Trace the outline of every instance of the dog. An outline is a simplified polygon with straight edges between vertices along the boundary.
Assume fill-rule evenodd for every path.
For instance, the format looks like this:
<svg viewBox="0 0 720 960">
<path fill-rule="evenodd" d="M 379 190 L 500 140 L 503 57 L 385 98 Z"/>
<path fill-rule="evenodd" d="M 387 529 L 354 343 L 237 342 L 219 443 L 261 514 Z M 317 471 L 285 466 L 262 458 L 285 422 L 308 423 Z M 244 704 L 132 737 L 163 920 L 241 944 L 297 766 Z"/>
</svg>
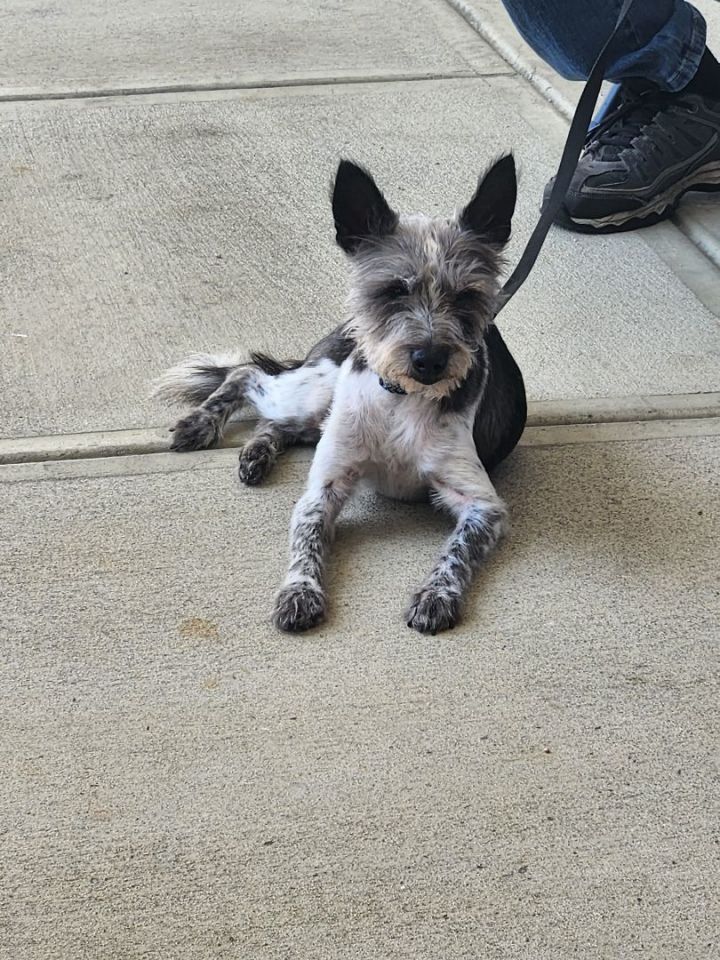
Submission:
<svg viewBox="0 0 720 960">
<path fill-rule="evenodd" d="M 283 631 L 304 631 L 317 625 L 326 617 L 325 567 L 336 521 L 342 508 L 361 480 L 383 494 L 405 500 L 428 496 L 454 517 L 455 527 L 430 573 L 410 601 L 405 620 L 410 628 L 432 635 L 454 626 L 460 617 L 463 596 L 477 567 L 485 560 L 506 529 L 507 511 L 487 474 L 515 448 L 525 426 L 527 410 L 523 377 L 493 321 L 498 302 L 503 249 L 509 239 L 517 192 L 513 155 L 504 155 L 482 176 L 468 205 L 448 219 L 395 213 L 365 167 L 342 159 L 331 191 L 336 240 L 349 259 L 351 277 L 347 319 L 311 349 L 304 360 L 281 362 L 256 352 L 248 360 L 195 355 L 167 372 L 156 385 L 156 397 L 197 406 L 173 427 L 172 450 L 187 451 L 207 448 L 218 442 L 230 417 L 246 404 L 258 414 L 257 428 L 240 454 L 239 475 L 244 484 L 256 485 L 266 477 L 282 450 L 295 443 L 317 443 L 305 492 L 293 512 L 290 534 L 290 560 L 287 575 L 275 600 L 274 623 Z"/>
</svg>

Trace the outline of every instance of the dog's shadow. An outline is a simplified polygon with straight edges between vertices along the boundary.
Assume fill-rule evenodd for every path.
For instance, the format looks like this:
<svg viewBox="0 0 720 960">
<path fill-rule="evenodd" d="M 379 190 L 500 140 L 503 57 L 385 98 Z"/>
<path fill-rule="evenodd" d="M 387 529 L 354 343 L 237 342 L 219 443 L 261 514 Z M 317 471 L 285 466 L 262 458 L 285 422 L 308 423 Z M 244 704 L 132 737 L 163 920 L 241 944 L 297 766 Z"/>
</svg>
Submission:
<svg viewBox="0 0 720 960">
<path fill-rule="evenodd" d="M 508 598 L 522 584 L 526 600 L 534 588 L 547 600 L 548 593 L 574 590 L 607 589 L 612 583 L 623 584 L 629 592 L 659 587 L 686 575 L 698 557 L 698 544 L 708 540 L 706 505 L 713 502 L 709 476 L 694 474 L 695 489 L 688 485 L 690 470 L 678 468 L 671 452 L 654 444 L 612 442 L 546 447 L 520 447 L 492 476 L 497 489 L 510 507 L 511 533 L 478 574 L 468 597 L 468 616 L 482 607 L 484 594 Z M 422 582 L 453 526 L 452 520 L 425 503 L 402 504 L 365 493 L 342 518 L 331 565 L 331 591 L 335 597 L 351 595 L 358 603 L 405 603 L 410 592 Z"/>
<path fill-rule="evenodd" d="M 541 579 L 532 579 L 542 589 L 583 593 L 618 590 L 618 596 L 638 596 L 644 589 L 663 592 L 688 579 L 705 545 L 710 555 L 713 551 L 707 528 L 706 506 L 714 501 L 710 476 L 678 465 L 686 457 L 669 443 L 618 442 L 586 443 L 547 447 L 521 448 L 497 471 L 494 482 L 509 506 L 513 525 L 495 569 L 491 562 L 481 575 L 479 583 L 495 587 L 509 573 L 529 568 Z"/>
</svg>

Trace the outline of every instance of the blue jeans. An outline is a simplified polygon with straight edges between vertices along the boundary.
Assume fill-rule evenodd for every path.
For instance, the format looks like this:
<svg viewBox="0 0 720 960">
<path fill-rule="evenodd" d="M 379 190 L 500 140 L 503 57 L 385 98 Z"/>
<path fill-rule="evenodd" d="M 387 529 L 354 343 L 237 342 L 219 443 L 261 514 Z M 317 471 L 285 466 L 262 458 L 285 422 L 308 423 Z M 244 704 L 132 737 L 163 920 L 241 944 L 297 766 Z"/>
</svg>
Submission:
<svg viewBox="0 0 720 960">
<path fill-rule="evenodd" d="M 613 46 L 613 59 L 606 78 L 617 83 L 629 79 L 644 79 L 670 92 L 682 89 L 694 76 L 705 48 L 706 24 L 701 14 L 685 0 L 636 0 Z M 567 79 L 581 80 L 586 78 L 596 57 L 615 24 L 622 0 L 502 0 L 520 33 L 540 57 Z"/>
</svg>

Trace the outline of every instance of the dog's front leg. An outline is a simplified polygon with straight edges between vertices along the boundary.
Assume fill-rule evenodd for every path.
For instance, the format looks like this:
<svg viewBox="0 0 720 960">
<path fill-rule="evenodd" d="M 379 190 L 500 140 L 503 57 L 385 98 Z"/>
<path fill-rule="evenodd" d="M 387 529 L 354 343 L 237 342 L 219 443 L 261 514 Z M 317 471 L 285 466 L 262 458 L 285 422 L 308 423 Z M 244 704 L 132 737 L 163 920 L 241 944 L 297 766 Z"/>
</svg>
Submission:
<svg viewBox="0 0 720 960">
<path fill-rule="evenodd" d="M 459 617 L 463 596 L 477 567 L 484 561 L 504 532 L 507 515 L 505 505 L 496 493 L 480 461 L 470 458 L 444 465 L 442 473 L 434 472 L 429 477 L 435 501 L 450 511 L 456 519 L 456 526 L 433 569 L 423 585 L 414 596 L 407 612 L 407 625 L 421 632 L 433 634 L 454 627 Z"/>
<path fill-rule="evenodd" d="M 327 431 L 320 440 L 311 468 L 307 490 L 296 506 L 292 517 L 290 533 L 290 559 L 288 573 L 275 601 L 274 624 L 284 631 L 299 632 L 316 626 L 325 618 L 327 603 L 324 581 L 326 559 L 335 528 L 337 517 L 359 478 L 359 470 L 354 457 L 348 452 L 344 457 Z"/>
</svg>

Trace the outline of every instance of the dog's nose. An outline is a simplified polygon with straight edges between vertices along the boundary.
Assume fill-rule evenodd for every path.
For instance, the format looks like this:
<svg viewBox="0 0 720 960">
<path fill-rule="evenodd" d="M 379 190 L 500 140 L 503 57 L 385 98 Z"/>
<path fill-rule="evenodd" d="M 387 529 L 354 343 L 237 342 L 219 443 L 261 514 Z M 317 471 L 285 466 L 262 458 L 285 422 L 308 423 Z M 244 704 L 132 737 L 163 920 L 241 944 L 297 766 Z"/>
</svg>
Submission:
<svg viewBox="0 0 720 960">
<path fill-rule="evenodd" d="M 448 348 L 439 346 L 430 346 L 414 349 L 411 354 L 412 372 L 413 377 L 424 384 L 432 384 L 441 379 L 447 367 L 450 352 Z"/>
</svg>

